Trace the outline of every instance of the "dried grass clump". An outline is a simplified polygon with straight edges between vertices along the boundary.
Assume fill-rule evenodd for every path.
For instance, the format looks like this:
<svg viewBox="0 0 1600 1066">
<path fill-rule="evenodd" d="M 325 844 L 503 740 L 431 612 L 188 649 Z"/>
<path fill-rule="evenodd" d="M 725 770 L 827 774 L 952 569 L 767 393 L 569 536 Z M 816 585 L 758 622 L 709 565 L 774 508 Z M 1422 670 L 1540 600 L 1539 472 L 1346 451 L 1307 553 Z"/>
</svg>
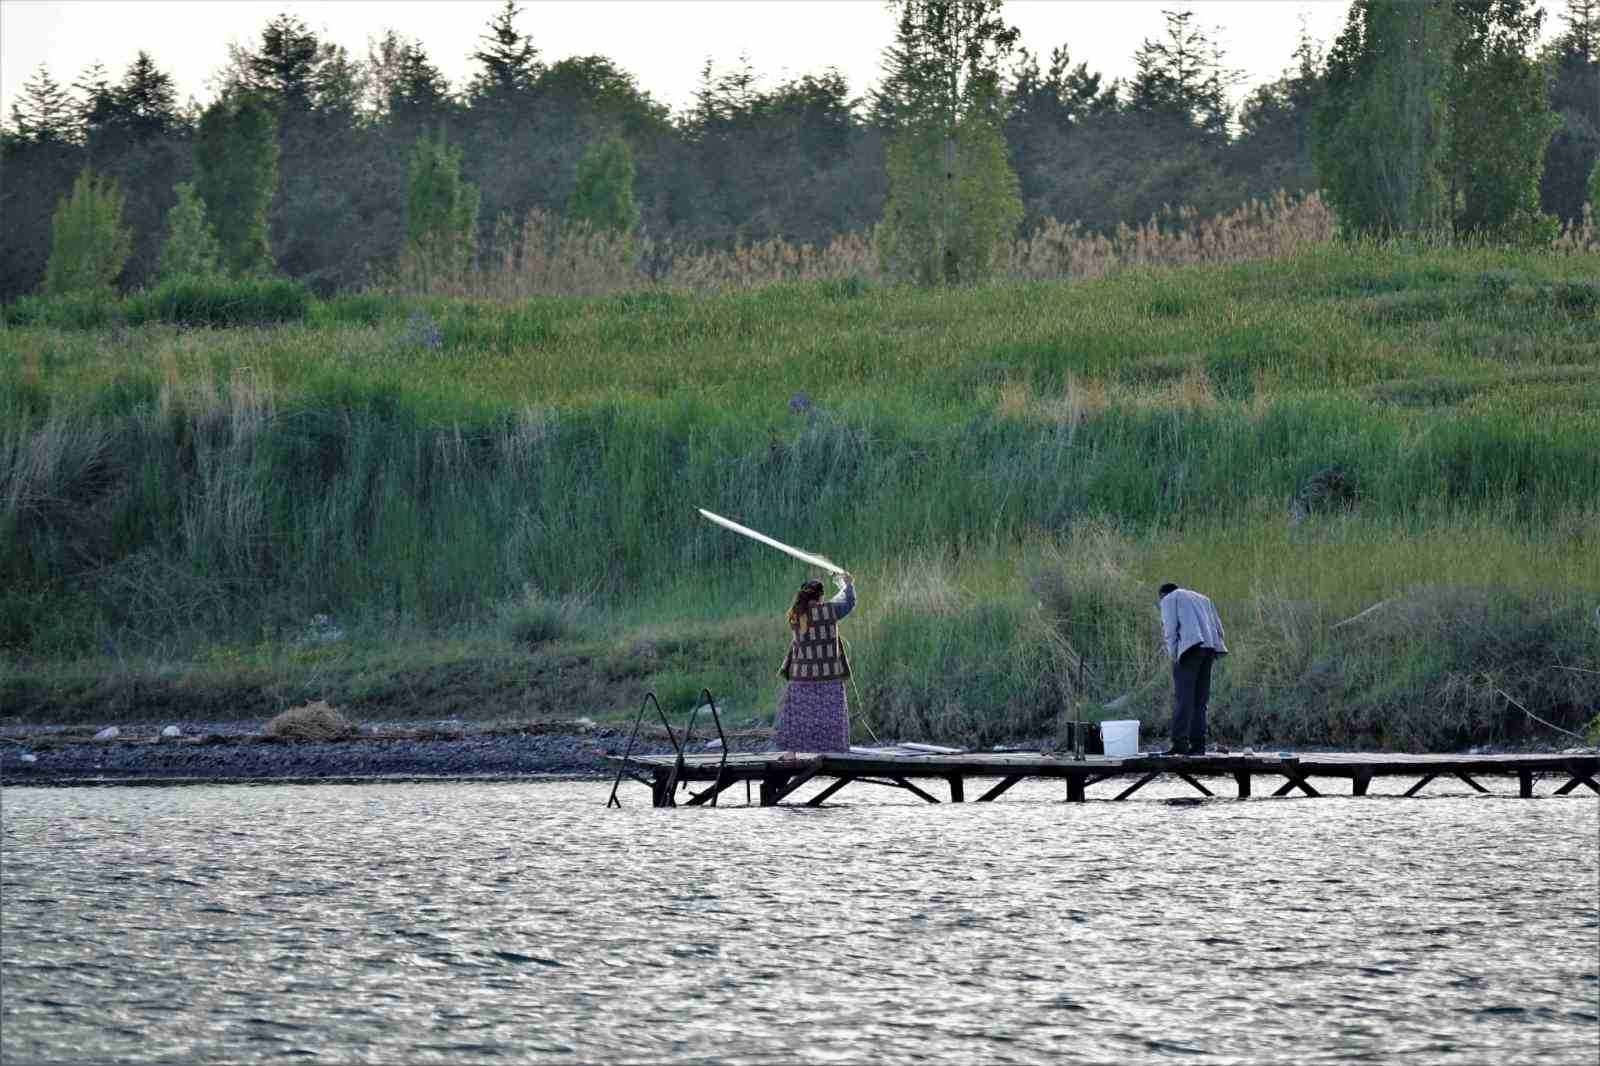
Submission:
<svg viewBox="0 0 1600 1066">
<path fill-rule="evenodd" d="M 1552 242 L 1552 249 L 1558 253 L 1573 254 L 1600 254 L 1600 225 L 1597 225 L 1594 204 L 1585 204 L 1581 217 L 1563 225 L 1562 230 Z"/>
<path fill-rule="evenodd" d="M 941 618 L 954 617 L 964 606 L 967 598 L 956 579 L 956 574 L 947 557 L 942 552 L 924 551 L 900 559 L 885 577 L 879 598 L 884 610 L 910 610 Z"/>
<path fill-rule="evenodd" d="M 266 724 L 265 731 L 270 736 L 287 740 L 332 741 L 347 739 L 357 734 L 357 726 L 326 701 L 318 700 L 280 712 Z"/>
<path fill-rule="evenodd" d="M 1111 236 L 1083 232 L 1079 225 L 1046 218 L 1032 233 L 1012 243 L 1006 268 L 1010 277 L 1022 280 L 1098 279 L 1122 267 L 1174 267 L 1205 263 L 1232 263 L 1285 258 L 1334 239 L 1338 218 L 1316 193 L 1297 198 L 1281 190 L 1266 200 L 1253 200 L 1233 211 L 1206 218 L 1192 207 L 1167 207 L 1136 228 L 1121 224 Z"/>
</svg>

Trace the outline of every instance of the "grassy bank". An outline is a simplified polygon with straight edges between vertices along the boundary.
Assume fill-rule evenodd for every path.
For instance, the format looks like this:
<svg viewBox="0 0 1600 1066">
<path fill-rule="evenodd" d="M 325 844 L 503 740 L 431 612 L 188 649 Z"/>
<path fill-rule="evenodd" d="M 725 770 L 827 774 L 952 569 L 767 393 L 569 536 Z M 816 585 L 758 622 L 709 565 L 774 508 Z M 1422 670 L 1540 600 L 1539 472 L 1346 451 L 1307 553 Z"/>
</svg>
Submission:
<svg viewBox="0 0 1600 1066">
<path fill-rule="evenodd" d="M 326 698 L 364 714 L 626 713 L 650 685 L 684 708 L 702 683 L 729 697 L 743 719 L 771 715 L 786 593 L 805 570 L 700 522 L 701 505 L 850 563 L 864 600 L 850 628 L 863 722 L 881 733 L 961 740 L 1041 732 L 1071 699 L 1081 656 L 1090 711 L 1161 719 L 1166 696 L 1151 590 L 1168 577 L 1214 594 L 1235 650 L 1219 676 L 1218 729 L 1241 739 L 1450 745 L 1520 735 L 1528 720 L 1514 704 L 1573 728 L 1600 710 L 1600 280 L 1593 257 L 1334 246 L 1286 261 L 932 294 L 835 281 L 706 296 L 656 291 L 509 305 L 364 296 L 313 304 L 304 324 L 237 330 L 10 328 L 0 335 L 0 646 L 0 716 L 96 718 L 162 704 L 216 714 Z"/>
</svg>

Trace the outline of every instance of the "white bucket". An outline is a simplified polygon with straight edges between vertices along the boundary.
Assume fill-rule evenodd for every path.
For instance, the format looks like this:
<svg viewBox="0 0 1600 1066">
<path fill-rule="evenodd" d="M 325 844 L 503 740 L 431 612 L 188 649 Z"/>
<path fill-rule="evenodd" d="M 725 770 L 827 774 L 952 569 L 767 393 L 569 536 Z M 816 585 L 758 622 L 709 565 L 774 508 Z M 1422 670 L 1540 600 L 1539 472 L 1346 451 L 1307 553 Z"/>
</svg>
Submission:
<svg viewBox="0 0 1600 1066">
<path fill-rule="evenodd" d="M 1139 742 L 1138 738 L 1139 722 L 1135 720 L 1115 720 L 1101 722 L 1100 727 L 1105 756 L 1131 756 L 1137 754 Z"/>
</svg>

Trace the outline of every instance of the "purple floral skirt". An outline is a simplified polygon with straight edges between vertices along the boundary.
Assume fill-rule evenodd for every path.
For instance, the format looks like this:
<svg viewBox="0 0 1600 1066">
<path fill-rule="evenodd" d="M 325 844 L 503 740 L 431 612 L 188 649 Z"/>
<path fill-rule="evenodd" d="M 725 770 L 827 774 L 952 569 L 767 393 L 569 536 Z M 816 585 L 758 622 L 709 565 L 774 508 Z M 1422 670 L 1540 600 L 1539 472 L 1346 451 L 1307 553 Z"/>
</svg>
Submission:
<svg viewBox="0 0 1600 1066">
<path fill-rule="evenodd" d="M 829 752 L 845 752 L 849 750 L 849 722 L 844 682 L 808 683 L 790 683 L 786 686 L 776 736 L 777 746 L 786 751 L 818 753 Z"/>
</svg>

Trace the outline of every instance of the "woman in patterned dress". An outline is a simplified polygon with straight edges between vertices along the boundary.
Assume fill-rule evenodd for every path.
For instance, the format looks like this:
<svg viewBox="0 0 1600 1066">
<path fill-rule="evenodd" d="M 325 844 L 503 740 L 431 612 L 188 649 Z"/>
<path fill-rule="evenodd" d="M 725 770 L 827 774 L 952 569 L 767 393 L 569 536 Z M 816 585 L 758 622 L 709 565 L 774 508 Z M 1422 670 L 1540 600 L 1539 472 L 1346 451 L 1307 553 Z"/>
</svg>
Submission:
<svg viewBox="0 0 1600 1066">
<path fill-rule="evenodd" d="M 792 752 L 841 752 L 849 750 L 849 723 L 845 684 L 851 673 L 836 626 L 856 605 L 852 575 L 845 573 L 834 575 L 841 588 L 833 599 L 824 601 L 822 581 L 808 581 L 801 586 L 787 615 L 792 641 L 779 674 L 787 680 L 776 738 L 780 749 Z"/>
</svg>

